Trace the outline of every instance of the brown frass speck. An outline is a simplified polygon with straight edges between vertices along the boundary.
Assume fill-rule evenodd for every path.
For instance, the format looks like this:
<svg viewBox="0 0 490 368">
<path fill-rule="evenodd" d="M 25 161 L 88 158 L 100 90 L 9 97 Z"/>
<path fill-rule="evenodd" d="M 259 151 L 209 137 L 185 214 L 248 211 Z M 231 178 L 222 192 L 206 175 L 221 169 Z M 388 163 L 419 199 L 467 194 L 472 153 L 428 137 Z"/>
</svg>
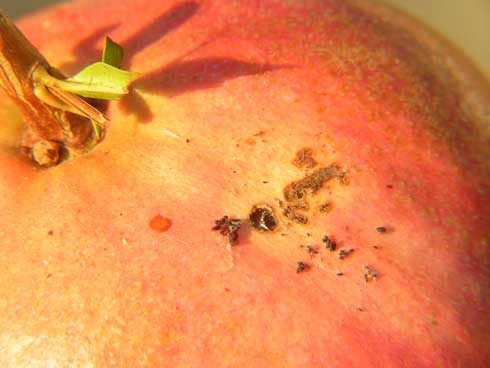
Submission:
<svg viewBox="0 0 490 368">
<path fill-rule="evenodd" d="M 301 148 L 296 154 L 292 162 L 294 166 L 298 167 L 299 168 L 305 168 L 310 169 L 314 168 L 317 164 L 316 160 L 313 157 L 313 150 L 310 148 Z"/>
<path fill-rule="evenodd" d="M 362 266 L 365 273 L 364 274 L 364 279 L 365 283 L 369 282 L 371 280 L 377 280 L 377 276 L 378 276 L 377 272 L 376 272 L 367 265 Z"/>
<path fill-rule="evenodd" d="M 354 249 L 350 248 L 352 249 L 347 250 L 341 249 L 338 256 L 341 261 L 350 255 L 354 252 Z"/>
<path fill-rule="evenodd" d="M 241 225 L 241 219 L 231 218 L 225 215 L 220 219 L 215 221 L 215 226 L 211 229 L 214 231 L 219 231 L 221 235 L 228 237 L 228 241 L 231 246 L 234 246 L 238 244 L 238 231 Z"/>
<path fill-rule="evenodd" d="M 268 232 L 273 231 L 277 228 L 278 223 L 273 210 L 271 206 L 265 205 L 258 205 L 253 207 L 249 215 L 249 220 L 253 228 L 260 231 L 264 232 Z"/>
<path fill-rule="evenodd" d="M 305 271 L 306 269 L 307 271 L 308 266 L 307 264 L 301 261 L 297 263 L 296 273 L 300 273 Z"/>
<path fill-rule="evenodd" d="M 318 254 L 318 251 L 311 245 L 307 245 L 306 248 L 307 253 L 312 254 Z"/>
<path fill-rule="evenodd" d="M 322 242 L 325 244 L 326 248 L 327 249 L 332 252 L 335 251 L 336 247 L 336 242 L 331 239 L 326 235 L 324 235 L 322 239 Z"/>
<path fill-rule="evenodd" d="M 380 226 L 381 227 L 377 227 L 376 230 L 378 233 L 385 233 L 387 231 L 386 227 Z"/>
</svg>

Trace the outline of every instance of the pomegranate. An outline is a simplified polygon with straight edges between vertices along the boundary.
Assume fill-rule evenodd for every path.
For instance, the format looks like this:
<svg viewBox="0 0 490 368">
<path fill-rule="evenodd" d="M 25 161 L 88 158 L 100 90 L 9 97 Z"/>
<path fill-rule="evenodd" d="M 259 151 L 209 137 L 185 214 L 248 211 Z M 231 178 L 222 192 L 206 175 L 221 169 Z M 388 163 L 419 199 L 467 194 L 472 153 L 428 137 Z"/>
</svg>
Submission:
<svg viewBox="0 0 490 368">
<path fill-rule="evenodd" d="M 446 42 L 402 14 L 367 1 L 220 1 L 82 0 L 48 9 L 19 21 L 17 25 L 52 66 L 67 76 L 98 60 L 106 34 L 123 46 L 126 55 L 121 68 L 142 74 L 120 101 L 97 106 L 109 120 L 103 138 L 94 146 L 87 143 L 91 125 L 84 123 L 68 138 L 38 128 L 44 121 L 26 120 L 26 113 L 4 87 L 0 101 L 0 260 L 0 366 L 5 367 L 477 367 L 490 366 L 490 218 L 489 207 L 490 87 L 472 65 Z M 19 151 L 21 145 L 32 150 L 26 135 L 78 154 L 60 158 L 49 168 L 41 167 Z M 40 101 L 36 109 L 48 108 Z"/>
</svg>

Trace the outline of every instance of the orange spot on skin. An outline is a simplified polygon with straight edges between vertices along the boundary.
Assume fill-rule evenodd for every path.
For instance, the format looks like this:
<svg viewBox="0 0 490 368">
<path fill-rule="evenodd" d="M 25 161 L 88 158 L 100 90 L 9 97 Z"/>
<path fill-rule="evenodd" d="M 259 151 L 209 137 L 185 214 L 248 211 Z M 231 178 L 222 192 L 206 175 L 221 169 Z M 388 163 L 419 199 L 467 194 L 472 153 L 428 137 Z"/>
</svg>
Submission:
<svg viewBox="0 0 490 368">
<path fill-rule="evenodd" d="M 166 232 L 172 225 L 172 221 L 168 218 L 161 216 L 163 215 L 157 214 L 150 220 L 149 225 L 152 230 L 159 232 Z"/>
<path fill-rule="evenodd" d="M 252 146 L 253 146 L 257 143 L 256 142 L 253 138 L 247 138 L 245 141 L 246 144 Z"/>
</svg>

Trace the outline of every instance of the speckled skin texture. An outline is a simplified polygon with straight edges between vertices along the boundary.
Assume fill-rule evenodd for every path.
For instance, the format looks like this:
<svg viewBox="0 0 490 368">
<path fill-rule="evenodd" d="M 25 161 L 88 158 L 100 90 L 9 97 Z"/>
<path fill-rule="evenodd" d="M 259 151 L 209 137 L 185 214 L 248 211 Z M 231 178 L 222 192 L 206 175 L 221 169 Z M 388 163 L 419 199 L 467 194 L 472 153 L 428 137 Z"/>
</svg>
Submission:
<svg viewBox="0 0 490 368">
<path fill-rule="evenodd" d="M 322 1 L 117 1 L 79 1 L 23 19 L 18 25 L 53 65 L 68 74 L 99 58 L 103 35 L 108 34 L 126 48 L 125 67 L 144 74 L 128 97 L 107 107 L 111 122 L 105 141 L 89 154 L 48 170 L 39 170 L 16 152 L 15 145 L 20 134 L 20 117 L 7 99 L 0 101 L 0 366 L 7 367 L 245 367 L 486 367 L 489 362 L 489 242 L 489 87 L 463 58 L 412 21 L 366 2 Z M 336 164 L 346 175 L 326 182 L 316 193 L 307 193 L 307 224 L 300 225 L 283 216 L 284 188 L 316 170 L 296 167 L 292 162 L 298 150 L 311 147 L 318 168 Z M 274 208 L 279 225 L 274 233 L 257 232 L 244 220 L 237 247 L 228 247 L 226 238 L 211 230 L 216 220 L 227 214 L 245 220 L 252 206 L 263 203 Z M 336 239 L 338 249 L 355 249 L 344 261 L 323 247 L 321 240 L 326 233 Z M 172 221 L 166 232 L 155 232 L 148 224 L 158 213 Z M 377 272 L 377 279 L 364 282 L 364 264 Z M 303 272 L 296 273 L 299 260 L 310 266 Z M 329 213 L 318 210 L 326 201 L 333 206 Z M 306 245 L 312 245 L 319 253 L 308 253 Z M 386 233 L 375 231 L 385 225 Z"/>
</svg>

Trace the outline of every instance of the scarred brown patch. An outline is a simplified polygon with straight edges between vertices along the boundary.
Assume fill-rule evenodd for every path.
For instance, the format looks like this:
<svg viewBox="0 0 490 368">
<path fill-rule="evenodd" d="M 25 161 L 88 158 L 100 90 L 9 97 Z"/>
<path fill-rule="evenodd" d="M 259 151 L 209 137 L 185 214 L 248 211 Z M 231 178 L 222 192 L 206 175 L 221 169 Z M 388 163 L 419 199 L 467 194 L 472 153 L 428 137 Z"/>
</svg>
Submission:
<svg viewBox="0 0 490 368">
<path fill-rule="evenodd" d="M 308 196 L 312 196 L 322 189 L 327 182 L 335 178 L 343 179 L 345 173 L 336 165 L 331 165 L 331 166 L 319 168 L 314 171 L 310 174 L 301 179 L 288 184 L 283 191 L 285 199 L 287 203 L 283 206 L 283 214 L 289 219 L 297 223 L 304 224 L 308 223 L 308 217 L 304 214 L 297 211 L 307 211 L 311 208 L 308 202 Z M 326 203 L 320 206 L 320 212 L 328 212 L 331 207 L 331 203 Z"/>
<path fill-rule="evenodd" d="M 166 232 L 172 225 L 172 223 L 171 219 L 165 217 L 160 214 L 157 214 L 150 220 L 149 225 L 152 230 L 162 233 L 162 232 Z"/>
<path fill-rule="evenodd" d="M 297 212 L 300 210 L 308 210 L 309 208 L 306 203 L 302 204 L 298 204 L 296 205 L 286 206 L 283 210 L 283 215 L 294 222 L 301 224 L 307 224 L 309 220 L 308 221 L 308 217 L 300 213 Z"/>
<path fill-rule="evenodd" d="M 327 202 L 319 206 L 318 210 L 322 213 L 327 213 L 331 211 L 333 206 L 332 205 L 330 202 Z"/>
<path fill-rule="evenodd" d="M 284 189 L 284 196 L 287 202 L 298 201 L 304 201 L 308 193 L 314 194 L 322 188 L 326 182 L 336 177 L 343 177 L 343 174 L 340 168 L 336 165 L 331 165 L 331 166 L 319 168 L 310 174 L 299 180 L 288 184 Z"/>
<path fill-rule="evenodd" d="M 315 167 L 317 165 L 317 161 L 313 158 L 313 150 L 310 148 L 301 148 L 296 154 L 292 162 L 296 167 L 301 168 L 306 168 L 310 169 Z"/>
</svg>

